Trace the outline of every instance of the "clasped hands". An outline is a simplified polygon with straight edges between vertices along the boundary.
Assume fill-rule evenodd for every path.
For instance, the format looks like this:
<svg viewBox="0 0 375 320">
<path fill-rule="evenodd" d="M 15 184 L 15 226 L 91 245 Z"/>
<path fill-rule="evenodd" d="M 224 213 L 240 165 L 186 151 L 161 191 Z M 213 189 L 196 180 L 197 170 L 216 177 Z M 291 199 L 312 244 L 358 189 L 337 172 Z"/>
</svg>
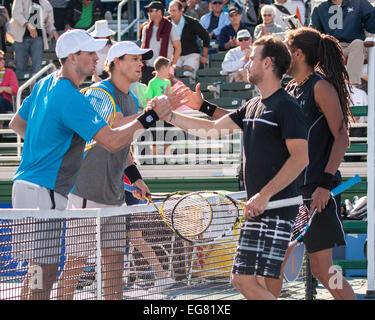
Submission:
<svg viewBox="0 0 375 320">
<path fill-rule="evenodd" d="M 156 97 L 148 101 L 148 103 L 145 111 L 152 109 L 156 112 L 160 120 L 168 121 L 170 117 L 171 112 L 178 109 L 183 105 L 187 106 L 194 110 L 199 110 L 203 102 L 203 98 L 200 89 L 200 84 L 198 83 L 195 91 L 193 91 L 185 85 L 181 85 L 177 88 L 172 88 L 172 89 L 168 86 L 166 91 L 167 93 L 163 96 Z"/>
</svg>

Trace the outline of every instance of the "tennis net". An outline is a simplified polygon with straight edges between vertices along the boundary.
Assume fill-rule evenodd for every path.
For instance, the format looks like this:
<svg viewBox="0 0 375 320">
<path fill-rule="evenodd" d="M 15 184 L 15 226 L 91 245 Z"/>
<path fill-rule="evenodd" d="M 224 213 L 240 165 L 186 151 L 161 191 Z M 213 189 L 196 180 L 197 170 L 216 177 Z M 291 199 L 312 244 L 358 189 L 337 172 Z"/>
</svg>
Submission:
<svg viewBox="0 0 375 320">
<path fill-rule="evenodd" d="M 193 244 L 183 240 L 164 222 L 157 209 L 151 203 L 131 206 L 97 209 L 51 210 L 1 209 L 0 232 L 0 299 L 10 300 L 27 299 L 68 299 L 83 300 L 116 299 L 158 300 L 245 299 L 231 284 L 231 270 L 240 230 L 234 230 L 233 234 L 214 243 L 204 244 Z M 284 284 L 281 297 L 287 299 L 304 299 L 308 296 L 306 286 L 308 276 L 308 268 L 304 267 L 300 275 L 295 281 Z M 228 194 L 237 199 L 243 197 L 244 192 Z"/>
</svg>

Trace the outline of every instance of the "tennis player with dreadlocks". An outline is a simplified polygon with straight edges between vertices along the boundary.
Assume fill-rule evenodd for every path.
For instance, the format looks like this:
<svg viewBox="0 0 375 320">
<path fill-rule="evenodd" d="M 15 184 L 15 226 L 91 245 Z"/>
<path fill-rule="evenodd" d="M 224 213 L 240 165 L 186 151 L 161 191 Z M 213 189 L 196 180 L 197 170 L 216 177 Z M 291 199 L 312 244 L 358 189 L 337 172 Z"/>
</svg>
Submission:
<svg viewBox="0 0 375 320">
<path fill-rule="evenodd" d="M 312 198 L 310 213 L 316 208 L 319 213 L 315 216 L 312 225 L 303 240 L 308 251 L 313 274 L 330 292 L 335 299 L 355 299 L 355 295 L 347 280 L 343 276 L 341 285 L 335 287 L 329 286 L 329 280 L 333 275 L 332 248 L 336 245 L 345 245 L 345 237 L 339 214 L 340 196 L 331 199 L 330 190 L 341 182 L 341 177 L 338 169 L 349 143 L 347 128 L 350 116 L 350 94 L 347 89 L 348 75 L 343 62 L 343 55 L 336 39 L 311 28 L 303 27 L 289 32 L 286 37 L 286 42 L 291 52 L 292 58 L 291 66 L 288 72 L 294 79 L 288 86 L 288 92 L 296 98 L 302 107 L 309 130 L 308 134 L 309 164 L 299 178 L 300 184 L 304 198 Z M 203 100 L 198 85 L 195 92 L 191 92 L 187 105 L 208 114 L 217 120 L 230 112 Z M 278 279 L 266 279 L 267 287 L 276 298 L 281 292 L 283 276 Z M 292 248 L 285 255 L 285 263 Z M 340 274 L 334 274 L 337 279 Z"/>
<path fill-rule="evenodd" d="M 316 208 L 318 213 L 314 218 L 311 227 L 303 238 L 310 261 L 312 273 L 336 299 L 355 299 L 355 294 L 346 279 L 342 276 L 340 285 L 330 285 L 330 280 L 334 274 L 337 280 L 342 275 L 333 271 L 332 248 L 337 245 L 345 245 L 345 236 L 339 214 L 340 196 L 331 197 L 330 190 L 340 184 L 341 176 L 338 170 L 349 143 L 348 132 L 348 123 L 351 116 L 350 107 L 350 93 L 348 89 L 349 77 L 344 64 L 343 54 L 337 40 L 331 36 L 323 34 L 313 28 L 303 27 L 287 33 L 285 41 L 292 55 L 292 62 L 288 73 L 294 77 L 287 87 L 287 91 L 298 100 L 304 113 L 309 130 L 308 138 L 309 164 L 299 177 L 302 194 L 305 199 L 311 198 L 310 213 Z M 280 292 L 282 284 L 282 277 L 278 280 L 272 279 L 266 284 L 276 297 Z"/>
</svg>

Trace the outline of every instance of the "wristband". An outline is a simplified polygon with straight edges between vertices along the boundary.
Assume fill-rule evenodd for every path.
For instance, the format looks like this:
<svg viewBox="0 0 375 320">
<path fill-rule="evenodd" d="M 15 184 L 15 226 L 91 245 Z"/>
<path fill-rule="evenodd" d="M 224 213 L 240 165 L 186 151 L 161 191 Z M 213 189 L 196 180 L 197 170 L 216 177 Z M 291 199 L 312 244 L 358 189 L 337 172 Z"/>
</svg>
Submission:
<svg viewBox="0 0 375 320">
<path fill-rule="evenodd" d="M 216 105 L 212 104 L 205 100 L 204 100 L 199 110 L 199 111 L 204 113 L 212 117 L 217 107 Z"/>
<path fill-rule="evenodd" d="M 133 164 L 129 166 L 124 170 L 125 175 L 127 176 L 131 183 L 133 183 L 139 179 L 142 179 L 142 177 L 135 164 Z"/>
<path fill-rule="evenodd" d="M 154 110 L 148 110 L 138 117 L 137 120 L 142 124 L 145 129 L 147 129 L 149 128 L 159 120 L 159 118 L 157 114 Z"/>
<path fill-rule="evenodd" d="M 318 183 L 318 187 L 320 187 L 324 188 L 328 190 L 330 190 L 334 187 L 333 186 L 334 175 L 330 174 L 331 173 L 324 172 L 321 177 Z"/>
</svg>

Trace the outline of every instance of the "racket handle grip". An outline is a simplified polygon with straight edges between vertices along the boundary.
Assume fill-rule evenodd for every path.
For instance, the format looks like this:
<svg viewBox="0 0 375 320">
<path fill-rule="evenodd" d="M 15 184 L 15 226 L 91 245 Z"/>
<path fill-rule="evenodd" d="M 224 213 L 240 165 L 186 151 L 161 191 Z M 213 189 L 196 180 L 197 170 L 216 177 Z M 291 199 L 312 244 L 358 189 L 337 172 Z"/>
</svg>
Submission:
<svg viewBox="0 0 375 320">
<path fill-rule="evenodd" d="M 302 195 L 294 197 L 280 200 L 276 200 L 269 202 L 266 208 L 267 210 L 290 206 L 298 205 L 302 205 L 303 203 L 303 197 L 301 196 Z"/>
<path fill-rule="evenodd" d="M 139 193 L 140 189 L 131 185 L 124 183 L 124 190 L 130 192 L 134 191 L 138 191 Z"/>
<path fill-rule="evenodd" d="M 359 175 L 357 173 L 355 176 L 331 190 L 332 195 L 335 196 L 341 193 L 347 189 L 348 189 L 357 183 L 361 181 L 361 179 Z"/>
<path fill-rule="evenodd" d="M 142 191 L 138 188 L 128 184 L 124 183 L 124 190 L 129 192 L 136 191 L 140 192 Z M 146 193 L 146 196 L 149 197 L 152 195 L 150 193 Z"/>
</svg>

